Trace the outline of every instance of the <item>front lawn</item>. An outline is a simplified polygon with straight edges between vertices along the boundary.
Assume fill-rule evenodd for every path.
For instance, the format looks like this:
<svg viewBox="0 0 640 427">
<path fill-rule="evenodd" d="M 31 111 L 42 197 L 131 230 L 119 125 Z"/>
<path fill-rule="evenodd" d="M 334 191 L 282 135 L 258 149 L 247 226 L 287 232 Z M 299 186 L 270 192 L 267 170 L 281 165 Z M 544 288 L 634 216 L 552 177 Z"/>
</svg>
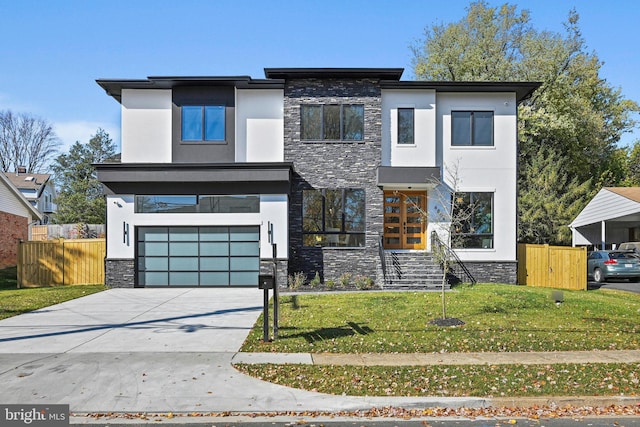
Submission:
<svg viewBox="0 0 640 427">
<path fill-rule="evenodd" d="M 471 287 L 462 287 L 447 293 L 447 317 L 457 318 L 465 322 L 464 326 L 442 327 L 428 324 L 441 315 L 440 293 L 416 292 L 374 292 L 281 296 L 279 338 L 273 342 L 263 343 L 262 321 L 260 318 L 243 346 L 241 351 L 254 352 L 324 352 L 343 353 L 390 352 L 464 352 L 640 349 L 640 294 L 611 291 L 564 291 L 564 302 L 558 307 L 551 297 L 551 289 L 518 286 L 482 284 Z"/>
<path fill-rule="evenodd" d="M 84 285 L 62 286 L 39 288 L 27 288 L 17 289 L 16 268 L 15 267 L 0 270 L 0 319 L 6 318 L 21 314 L 76 298 L 105 290 L 107 288 L 103 285 Z"/>
<path fill-rule="evenodd" d="M 617 291 L 563 291 L 564 302 L 557 306 L 549 289 L 502 285 L 478 285 L 471 287 L 462 287 L 447 293 L 447 315 L 462 320 L 465 325 L 452 327 L 436 326 L 428 323 L 441 315 L 440 293 L 405 292 L 401 293 L 384 292 L 282 296 L 279 337 L 275 342 L 262 343 L 262 319 L 258 320 L 241 351 L 266 352 L 354 353 L 439 352 L 446 358 L 446 352 L 484 352 L 640 349 L 640 295 Z M 239 364 L 235 367 L 245 373 L 270 382 L 324 393 L 372 396 L 482 396 L 486 397 L 617 395 L 640 396 L 640 363 L 611 363 L 607 364 L 487 365 L 385 366 L 348 366 Z"/>
</svg>

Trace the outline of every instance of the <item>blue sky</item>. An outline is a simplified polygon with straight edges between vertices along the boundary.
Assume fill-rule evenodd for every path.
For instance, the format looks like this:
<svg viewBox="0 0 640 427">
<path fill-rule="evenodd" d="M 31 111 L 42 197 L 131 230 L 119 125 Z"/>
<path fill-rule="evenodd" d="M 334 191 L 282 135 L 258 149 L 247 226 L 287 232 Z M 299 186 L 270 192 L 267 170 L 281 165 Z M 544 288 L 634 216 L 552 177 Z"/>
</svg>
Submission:
<svg viewBox="0 0 640 427">
<path fill-rule="evenodd" d="M 120 106 L 94 82 L 99 78 L 144 78 L 148 76 L 205 75 L 247 75 L 262 79 L 266 67 L 405 67 L 404 79 L 412 79 L 410 46 L 422 37 L 425 28 L 435 23 L 446 23 L 462 19 L 469 2 L 458 0 L 274 0 L 269 2 L 249 0 L 183 0 L 179 1 L 147 0 L 78 0 L 72 1 L 0 0 L 0 109 L 33 114 L 52 123 L 63 143 L 63 152 L 77 140 L 85 143 L 98 127 L 104 128 L 119 144 Z M 637 48 L 640 3 L 635 0 L 523 0 L 509 2 L 530 11 L 533 25 L 539 30 L 560 31 L 570 9 L 575 7 L 580 16 L 580 26 L 589 51 L 595 51 L 604 65 L 600 73 L 612 86 L 621 88 L 624 97 L 640 102 L 640 55 Z M 629 144 L 640 138 L 640 130 L 623 138 L 622 145 Z M 489 0 L 490 5 L 499 5 L 505 2 Z"/>
</svg>

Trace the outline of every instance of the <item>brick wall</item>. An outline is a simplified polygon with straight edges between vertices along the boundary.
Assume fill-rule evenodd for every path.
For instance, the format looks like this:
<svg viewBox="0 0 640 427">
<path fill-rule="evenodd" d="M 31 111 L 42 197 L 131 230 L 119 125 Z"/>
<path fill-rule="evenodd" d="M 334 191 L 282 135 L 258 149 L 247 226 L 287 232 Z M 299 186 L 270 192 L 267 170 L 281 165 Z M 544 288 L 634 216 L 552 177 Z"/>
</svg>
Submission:
<svg viewBox="0 0 640 427">
<path fill-rule="evenodd" d="M 377 246 L 383 223 L 382 192 L 377 186 L 376 170 L 381 160 L 381 91 L 377 81 L 368 79 L 302 79 L 288 81 L 285 86 L 284 113 L 284 147 L 285 161 L 293 162 L 295 171 L 292 186 L 289 217 L 290 248 L 289 273 L 305 272 L 310 280 L 318 271 L 323 279 L 336 279 L 344 272 L 369 276 L 381 284 Z M 304 247 L 302 241 L 302 190 L 313 188 L 364 188 L 366 195 L 366 242 L 364 248 L 336 248 Z M 300 104 L 364 104 L 364 134 L 362 142 L 303 142 L 300 138 Z"/>
<path fill-rule="evenodd" d="M 28 240 L 28 218 L 0 211 L 0 268 L 4 268 L 17 265 L 18 242 L 21 240 L 25 241 Z"/>
</svg>

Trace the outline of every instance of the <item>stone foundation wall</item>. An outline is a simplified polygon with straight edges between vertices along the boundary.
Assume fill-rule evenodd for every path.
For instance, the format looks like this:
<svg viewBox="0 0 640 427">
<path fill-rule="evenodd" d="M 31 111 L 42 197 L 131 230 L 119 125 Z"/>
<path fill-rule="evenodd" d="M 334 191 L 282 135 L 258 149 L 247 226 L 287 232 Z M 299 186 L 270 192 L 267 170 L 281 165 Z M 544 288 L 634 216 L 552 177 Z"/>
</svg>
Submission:
<svg viewBox="0 0 640 427">
<path fill-rule="evenodd" d="M 135 264 L 133 259 L 105 259 L 105 285 L 112 288 L 134 288 Z"/>
<path fill-rule="evenodd" d="M 465 261 L 464 264 L 474 277 L 478 283 L 492 283 L 517 284 L 517 261 L 497 261 L 469 262 Z"/>
</svg>

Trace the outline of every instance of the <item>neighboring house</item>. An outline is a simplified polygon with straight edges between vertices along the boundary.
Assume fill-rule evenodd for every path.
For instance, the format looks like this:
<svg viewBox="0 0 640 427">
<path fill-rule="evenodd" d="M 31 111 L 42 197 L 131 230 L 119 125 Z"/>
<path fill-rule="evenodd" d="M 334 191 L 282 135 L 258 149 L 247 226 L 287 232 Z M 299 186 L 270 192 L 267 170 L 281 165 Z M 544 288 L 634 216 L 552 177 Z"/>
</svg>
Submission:
<svg viewBox="0 0 640 427">
<path fill-rule="evenodd" d="M 32 223 L 41 219 L 41 215 L 11 182 L 4 174 L 0 173 L 0 268 L 17 265 L 18 242 L 29 240 L 29 228 Z"/>
<path fill-rule="evenodd" d="M 20 168 L 15 172 L 4 172 L 5 175 L 12 183 L 38 211 L 42 213 L 41 224 L 48 224 L 56 210 L 56 206 L 54 202 L 56 197 L 56 191 L 50 174 L 27 173 L 26 168 Z"/>
<path fill-rule="evenodd" d="M 344 273 L 374 278 L 379 285 L 394 286 L 381 262 L 391 255 L 388 269 L 402 270 L 405 257 L 418 257 L 418 265 L 428 261 L 433 230 L 446 240 L 446 227 L 441 216 L 452 188 L 457 188 L 459 201 L 474 212 L 456 230 L 461 244 L 456 253 L 479 280 L 515 283 L 517 274 L 516 241 L 517 105 L 538 87 L 538 83 L 456 82 L 401 81 L 402 68 L 286 68 L 265 70 L 266 78 L 234 77 L 151 77 L 140 80 L 97 80 L 98 84 L 122 105 L 122 162 L 96 165 L 107 195 L 107 236 L 106 281 L 109 286 L 257 286 L 258 274 L 272 271 L 272 242 L 277 245 L 278 283 L 285 286 L 288 275 L 301 272 L 311 279 L 317 271 L 323 279 L 336 279 Z M 447 169 L 457 169 L 457 183 L 451 182 Z"/>
<path fill-rule="evenodd" d="M 583 246 L 588 245 L 602 249 L 606 249 L 624 242 L 633 242 L 640 241 L 640 187 L 605 187 L 600 190 L 578 215 L 569 226 L 572 231 L 572 246 Z"/>
</svg>

